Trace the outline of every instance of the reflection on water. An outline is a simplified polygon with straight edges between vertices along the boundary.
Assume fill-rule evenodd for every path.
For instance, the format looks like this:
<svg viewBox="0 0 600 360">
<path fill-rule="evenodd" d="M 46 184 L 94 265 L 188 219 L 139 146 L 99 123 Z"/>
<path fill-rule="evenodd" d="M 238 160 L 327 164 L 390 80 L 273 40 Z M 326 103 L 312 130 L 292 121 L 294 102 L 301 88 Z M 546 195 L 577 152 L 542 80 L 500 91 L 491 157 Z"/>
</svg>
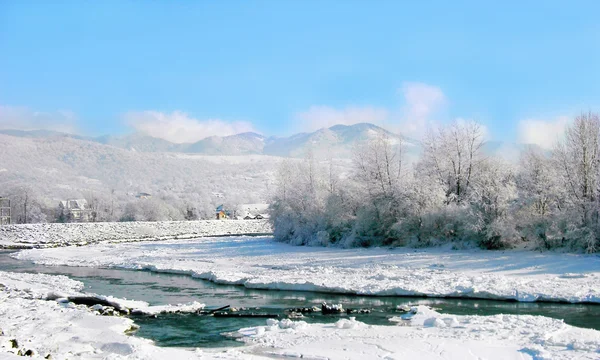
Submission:
<svg viewBox="0 0 600 360">
<path fill-rule="evenodd" d="M 395 297 L 373 297 L 290 291 L 253 290 L 238 286 L 219 285 L 185 275 L 156 273 L 147 271 L 37 265 L 8 257 L 9 252 L 0 251 L 0 270 L 65 275 L 85 283 L 85 291 L 118 297 L 146 301 L 153 305 L 187 303 L 195 300 L 211 307 L 230 305 L 234 307 L 261 308 L 261 312 L 283 314 L 283 309 L 319 305 L 323 302 L 343 304 L 345 308 L 369 308 L 375 310 L 369 315 L 355 315 L 361 321 L 371 324 L 390 325 L 388 318 L 397 314 L 394 309 L 399 305 L 424 304 L 438 308 L 441 312 L 463 315 L 525 314 L 546 316 L 565 320 L 568 324 L 600 330 L 600 306 L 544 303 L 525 303 L 483 300 L 442 299 Z M 230 346 L 237 343 L 219 334 L 245 327 L 265 324 L 265 319 L 239 318 L 218 318 L 189 314 L 185 315 L 175 314 L 171 315 L 161 315 L 157 318 L 135 317 L 136 323 L 142 327 L 136 335 L 152 339 L 162 346 Z M 303 320 L 310 322 L 334 322 L 339 317 L 314 315 Z"/>
</svg>

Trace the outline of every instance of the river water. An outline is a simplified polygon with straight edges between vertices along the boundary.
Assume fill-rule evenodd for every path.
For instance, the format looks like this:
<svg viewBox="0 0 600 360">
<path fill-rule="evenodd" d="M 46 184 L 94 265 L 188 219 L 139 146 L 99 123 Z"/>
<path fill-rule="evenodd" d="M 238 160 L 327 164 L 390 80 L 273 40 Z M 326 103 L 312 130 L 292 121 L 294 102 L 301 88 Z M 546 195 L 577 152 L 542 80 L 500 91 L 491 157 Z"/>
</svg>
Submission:
<svg viewBox="0 0 600 360">
<path fill-rule="evenodd" d="M 65 275 L 84 283 L 86 292 L 144 301 L 152 305 L 175 304 L 197 301 L 206 304 L 209 309 L 227 305 L 238 308 L 253 308 L 257 312 L 284 315 L 284 310 L 292 308 L 318 306 L 324 302 L 335 304 L 341 303 L 346 308 L 372 308 L 371 314 L 356 314 L 357 320 L 376 325 L 392 325 L 388 318 L 398 315 L 397 306 L 404 305 L 425 304 L 433 307 L 444 313 L 463 315 L 525 314 L 546 316 L 563 320 L 570 325 L 600 330 L 600 305 L 584 304 L 526 303 L 486 300 L 477 300 L 355 296 L 293 291 L 253 290 L 238 286 L 219 285 L 185 275 L 157 273 L 147 271 L 39 265 L 11 258 L 8 251 L 0 251 L 0 270 L 18 272 L 56 274 Z M 203 347 L 216 347 L 242 345 L 221 334 L 241 328 L 266 324 L 263 318 L 220 318 L 190 314 L 162 314 L 155 318 L 147 316 L 133 316 L 134 321 L 141 327 L 135 335 L 153 340 L 160 346 Z M 318 313 L 302 319 L 308 322 L 336 322 L 340 317 L 336 315 L 322 315 Z"/>
</svg>

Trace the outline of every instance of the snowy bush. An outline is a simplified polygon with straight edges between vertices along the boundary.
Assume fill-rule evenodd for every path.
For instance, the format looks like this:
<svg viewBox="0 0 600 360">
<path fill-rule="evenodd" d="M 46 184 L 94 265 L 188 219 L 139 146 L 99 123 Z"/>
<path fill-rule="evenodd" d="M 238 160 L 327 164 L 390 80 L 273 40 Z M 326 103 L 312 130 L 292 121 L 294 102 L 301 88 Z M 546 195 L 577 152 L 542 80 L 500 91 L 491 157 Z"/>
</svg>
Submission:
<svg viewBox="0 0 600 360">
<path fill-rule="evenodd" d="M 487 249 L 503 249 L 522 245 L 543 250 L 562 248 L 575 251 L 600 252 L 600 119 L 595 113 L 579 115 L 565 133 L 565 140 L 559 143 L 551 154 L 532 147 L 523 152 L 520 164 L 515 165 L 483 155 L 484 129 L 477 124 L 463 121 L 431 131 L 423 141 L 423 155 L 417 163 L 404 164 L 402 154 L 402 144 L 394 144 L 384 136 L 379 136 L 356 150 L 351 171 L 344 173 L 334 171 L 333 161 L 318 163 L 310 156 L 301 164 L 284 162 L 280 167 L 276 191 L 271 208 L 271 217 L 277 240 L 299 245 L 359 247 L 378 246 L 406 246 L 424 247 L 453 243 L 458 247 L 469 244 Z"/>
</svg>

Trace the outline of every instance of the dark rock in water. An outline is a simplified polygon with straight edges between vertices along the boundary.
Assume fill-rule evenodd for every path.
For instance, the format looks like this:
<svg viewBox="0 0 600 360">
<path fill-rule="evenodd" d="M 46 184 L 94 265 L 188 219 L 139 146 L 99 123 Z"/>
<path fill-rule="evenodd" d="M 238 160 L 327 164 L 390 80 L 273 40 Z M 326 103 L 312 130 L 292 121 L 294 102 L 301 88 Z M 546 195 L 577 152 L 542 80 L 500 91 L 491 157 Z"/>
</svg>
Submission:
<svg viewBox="0 0 600 360">
<path fill-rule="evenodd" d="M 26 350 L 19 350 L 17 354 L 19 356 L 27 356 L 31 357 L 34 356 L 34 351 L 30 349 Z"/>
<path fill-rule="evenodd" d="M 73 296 L 68 298 L 69 301 L 75 304 L 80 305 L 85 305 L 89 307 L 93 307 L 95 305 L 101 305 L 107 308 L 113 308 L 113 315 L 115 315 L 114 312 L 116 310 L 121 313 L 125 314 L 129 314 L 129 309 L 126 308 L 117 303 L 102 299 L 92 296 Z"/>
<path fill-rule="evenodd" d="M 106 316 L 114 316 L 115 314 L 115 309 L 112 307 L 108 306 L 103 308 L 101 315 Z"/>
<path fill-rule="evenodd" d="M 287 309 L 286 312 L 290 313 L 294 313 L 309 314 L 318 311 L 320 311 L 320 309 L 311 308 L 307 307 L 302 307 L 304 308 L 295 308 Z"/>
<path fill-rule="evenodd" d="M 220 312 L 216 312 L 212 315 L 215 317 L 227 317 L 248 318 L 279 318 L 279 314 L 254 313 L 236 313 Z"/>
<path fill-rule="evenodd" d="M 370 314 L 372 310 L 370 309 L 347 309 L 346 312 L 348 314 Z"/>
<path fill-rule="evenodd" d="M 335 314 L 339 314 L 344 312 L 345 311 L 342 305 L 340 304 L 334 305 L 330 305 L 326 303 L 323 303 L 321 309 L 322 314 L 324 315 Z"/>
<path fill-rule="evenodd" d="M 12 348 L 17 348 L 19 347 L 18 342 L 16 339 L 13 339 L 9 340 L 11 344 Z"/>
<path fill-rule="evenodd" d="M 289 312 L 288 314 L 288 318 L 293 319 L 305 318 L 304 317 L 304 315 L 302 313 L 298 312 Z"/>
</svg>

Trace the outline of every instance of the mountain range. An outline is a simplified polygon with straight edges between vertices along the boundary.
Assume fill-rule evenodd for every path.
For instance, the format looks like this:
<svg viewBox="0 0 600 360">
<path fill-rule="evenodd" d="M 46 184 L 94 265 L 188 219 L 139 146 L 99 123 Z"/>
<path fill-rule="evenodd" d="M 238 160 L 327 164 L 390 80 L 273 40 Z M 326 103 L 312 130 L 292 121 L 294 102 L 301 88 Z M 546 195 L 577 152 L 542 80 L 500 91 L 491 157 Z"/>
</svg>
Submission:
<svg viewBox="0 0 600 360">
<path fill-rule="evenodd" d="M 92 142 L 134 152 L 149 153 L 182 153 L 204 155 L 225 155 L 230 156 L 253 155 L 267 155 L 271 156 L 301 158 L 310 150 L 318 158 L 350 158 L 357 145 L 367 140 L 381 136 L 387 137 L 393 145 L 404 144 L 403 152 L 408 161 L 416 160 L 422 151 L 419 141 L 393 133 L 375 125 L 366 123 L 360 123 L 353 125 L 337 125 L 308 133 L 299 133 L 288 137 L 266 136 L 257 133 L 249 132 L 228 136 L 211 136 L 194 143 L 175 143 L 138 133 L 121 136 L 109 135 L 94 137 L 90 137 L 44 130 L 0 130 L 0 134 L 18 137 L 37 139 L 54 139 L 67 138 Z M 518 161 L 520 154 L 525 147 L 537 145 L 498 141 L 487 141 L 484 148 L 488 155 L 497 156 L 514 163 Z"/>
<path fill-rule="evenodd" d="M 42 130 L 27 131 L 15 130 L 0 130 L 1 134 L 20 137 L 35 138 L 48 138 L 67 137 L 79 140 L 85 140 L 128 150 L 140 152 L 172 152 L 209 155 L 267 155 L 285 157 L 303 157 L 310 148 L 315 154 L 327 153 L 328 156 L 349 157 L 355 145 L 363 141 L 383 135 L 389 138 L 393 144 L 398 144 L 402 141 L 406 144 L 414 145 L 418 143 L 411 139 L 401 137 L 373 124 L 362 123 L 353 125 L 336 125 L 329 128 L 325 128 L 309 133 L 301 133 L 286 137 L 265 136 L 257 133 L 250 132 L 227 136 L 211 136 L 194 143 L 185 143 L 179 144 L 137 133 L 123 136 L 112 136 L 88 137 Z"/>
<path fill-rule="evenodd" d="M 179 210 L 190 204 L 202 204 L 210 214 L 211 207 L 225 202 L 245 204 L 266 202 L 275 186 L 279 163 L 285 158 L 301 158 L 310 150 L 320 160 L 332 158 L 339 173 L 349 170 L 351 154 L 361 142 L 379 136 L 386 136 L 394 145 L 405 144 L 403 154 L 407 162 L 416 161 L 423 150 L 418 142 L 389 132 L 372 124 L 358 124 L 350 126 L 339 125 L 309 133 L 302 133 L 287 137 L 266 137 L 254 132 L 222 137 L 212 136 L 192 144 L 179 144 L 143 135 L 88 137 L 42 130 L 30 131 L 0 130 L 0 195 L 22 194 L 28 189 L 28 194 L 51 209 L 60 200 L 78 198 L 103 198 L 122 207 L 135 200 L 135 194 L 145 192 Z M 525 145 L 506 142 L 487 142 L 485 152 L 516 162 Z"/>
</svg>

